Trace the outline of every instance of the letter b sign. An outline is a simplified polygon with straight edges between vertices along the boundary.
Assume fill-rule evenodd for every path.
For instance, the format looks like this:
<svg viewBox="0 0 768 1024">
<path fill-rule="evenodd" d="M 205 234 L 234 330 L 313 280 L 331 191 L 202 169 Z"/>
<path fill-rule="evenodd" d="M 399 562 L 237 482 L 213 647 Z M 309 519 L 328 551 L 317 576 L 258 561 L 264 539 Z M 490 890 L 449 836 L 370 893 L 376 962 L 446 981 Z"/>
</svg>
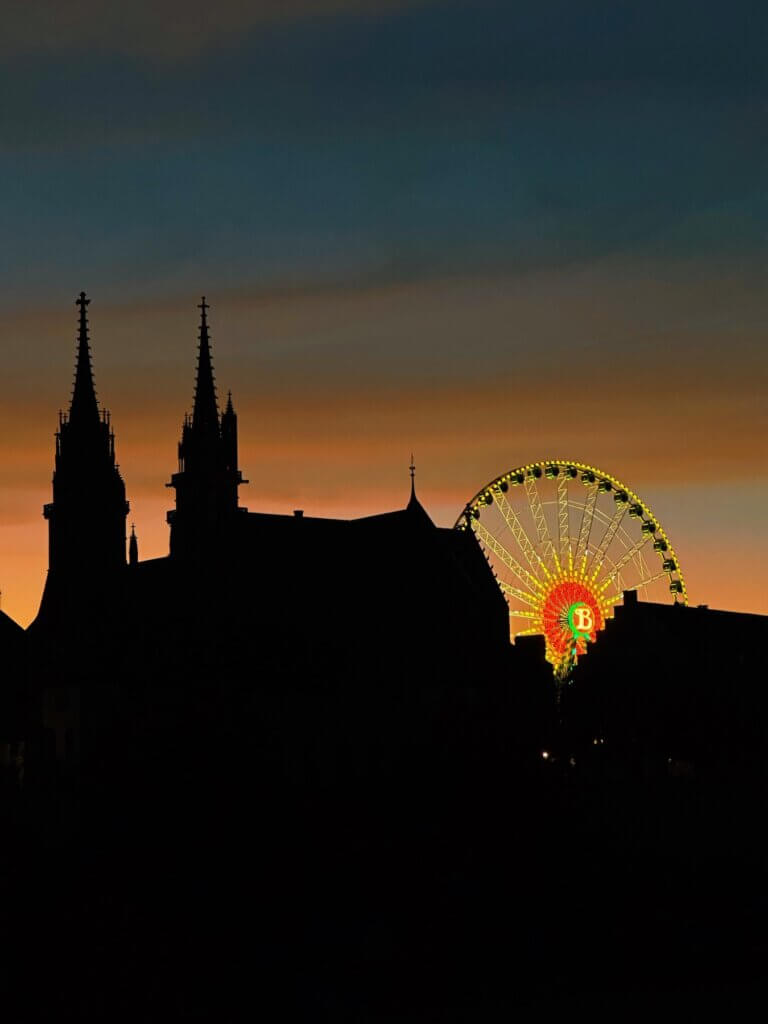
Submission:
<svg viewBox="0 0 768 1024">
<path fill-rule="evenodd" d="M 584 603 L 576 603 L 569 609 L 568 618 L 568 622 L 572 631 L 574 638 L 579 638 L 590 639 L 595 629 L 595 617 L 592 608 L 588 605 Z"/>
</svg>

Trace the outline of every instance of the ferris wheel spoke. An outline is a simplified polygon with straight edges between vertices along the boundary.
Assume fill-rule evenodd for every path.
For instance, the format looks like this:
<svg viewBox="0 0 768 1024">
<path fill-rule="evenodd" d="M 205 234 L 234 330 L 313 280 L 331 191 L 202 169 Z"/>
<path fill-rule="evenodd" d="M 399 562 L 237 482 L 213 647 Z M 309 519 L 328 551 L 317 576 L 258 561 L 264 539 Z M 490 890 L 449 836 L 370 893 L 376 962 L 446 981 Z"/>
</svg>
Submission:
<svg viewBox="0 0 768 1024">
<path fill-rule="evenodd" d="M 558 482 L 557 490 L 560 563 L 562 568 L 566 568 L 570 572 L 573 567 L 573 554 L 570 546 L 569 525 L 568 482 L 568 478 L 565 473 L 561 473 Z"/>
<path fill-rule="evenodd" d="M 646 579 L 642 580 L 634 586 L 627 589 L 636 590 L 641 589 L 669 575 L 665 570 L 660 570 L 660 571 Z"/>
<path fill-rule="evenodd" d="M 525 586 L 531 588 L 535 591 L 543 591 L 544 587 L 538 579 L 525 569 L 497 539 L 479 521 L 475 520 L 472 525 L 476 535 L 480 537 L 485 546 L 499 557 L 502 561 Z"/>
<path fill-rule="evenodd" d="M 610 522 L 591 561 L 590 568 L 594 582 L 601 569 L 608 549 L 616 533 L 619 528 L 628 508 L 627 504 L 620 504 L 617 507 L 613 517 Z"/>
<path fill-rule="evenodd" d="M 637 555 L 636 563 L 641 580 L 651 576 L 651 573 L 641 551 Z"/>
<path fill-rule="evenodd" d="M 641 539 L 637 541 L 633 547 L 627 550 L 624 554 L 613 566 L 610 573 L 598 584 L 598 592 L 602 594 L 618 576 L 623 568 L 641 549 L 649 540 L 652 534 L 644 534 Z M 646 585 L 650 580 L 640 585 Z"/>
<path fill-rule="evenodd" d="M 499 581 L 500 589 L 506 594 L 526 604 L 530 607 L 536 609 L 539 607 L 540 599 L 533 594 L 527 591 L 522 591 L 508 584 L 503 581 Z"/>
<path fill-rule="evenodd" d="M 535 576 L 541 569 L 548 578 L 550 573 L 543 561 L 538 555 L 534 546 L 527 534 L 515 511 L 500 488 L 496 493 L 497 504 L 500 512 L 515 539 L 520 547 L 529 566 Z"/>
<path fill-rule="evenodd" d="M 578 572 L 583 573 L 586 567 L 588 547 L 598 490 L 597 480 L 594 484 L 590 485 L 586 501 L 583 509 L 582 516 L 574 561 Z"/>
<path fill-rule="evenodd" d="M 649 585 L 668 575 L 666 571 L 662 570 L 648 578 L 644 579 L 633 585 L 625 588 L 621 588 L 616 594 L 608 598 L 602 598 L 603 605 L 610 606 L 616 604 L 623 599 L 624 593 L 630 591 L 636 591 Z"/>
<path fill-rule="evenodd" d="M 551 538 L 534 476 L 530 475 L 525 477 L 525 487 L 528 498 L 529 506 L 536 527 L 539 543 L 541 547 L 543 560 L 550 559 L 556 573 L 560 571 L 560 567 L 556 550 Z"/>
</svg>

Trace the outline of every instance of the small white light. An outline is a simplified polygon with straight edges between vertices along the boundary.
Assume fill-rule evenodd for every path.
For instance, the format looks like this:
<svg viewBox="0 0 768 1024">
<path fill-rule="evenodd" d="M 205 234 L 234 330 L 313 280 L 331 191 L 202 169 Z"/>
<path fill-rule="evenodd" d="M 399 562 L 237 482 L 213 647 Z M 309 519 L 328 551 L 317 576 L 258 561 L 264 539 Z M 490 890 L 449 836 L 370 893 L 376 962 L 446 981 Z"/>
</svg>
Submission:
<svg viewBox="0 0 768 1024">
<path fill-rule="evenodd" d="M 542 756 L 544 759 L 548 759 L 549 757 L 549 752 L 545 750 L 543 751 L 542 752 Z"/>
</svg>

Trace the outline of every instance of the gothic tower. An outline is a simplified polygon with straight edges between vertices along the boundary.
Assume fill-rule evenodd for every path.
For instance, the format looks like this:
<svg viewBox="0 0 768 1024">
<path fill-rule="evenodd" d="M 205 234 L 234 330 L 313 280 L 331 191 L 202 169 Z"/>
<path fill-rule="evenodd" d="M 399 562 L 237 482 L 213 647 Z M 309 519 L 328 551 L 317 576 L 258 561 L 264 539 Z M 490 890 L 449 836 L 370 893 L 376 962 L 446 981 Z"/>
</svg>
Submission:
<svg viewBox="0 0 768 1024">
<path fill-rule="evenodd" d="M 171 528 L 170 548 L 172 557 L 204 557 L 219 551 L 232 539 L 239 511 L 246 511 L 238 508 L 238 488 L 241 483 L 247 483 L 238 467 L 237 434 L 237 420 L 230 394 L 224 414 L 219 415 L 207 322 L 208 305 L 203 297 L 199 306 L 201 314 L 196 382 L 192 417 L 186 416 L 178 449 L 178 472 L 174 473 L 168 486 L 176 490 L 176 508 L 166 516 Z"/>
<path fill-rule="evenodd" d="M 109 412 L 100 411 L 94 386 L 88 334 L 87 307 L 90 301 L 82 291 L 76 303 L 79 308 L 79 328 L 74 387 L 68 414 L 59 414 L 53 481 L 53 501 L 44 506 L 43 513 L 49 524 L 49 570 L 40 614 L 53 612 L 51 605 L 84 597 L 97 590 L 99 582 L 126 565 L 126 518 L 129 507 L 125 495 L 125 487 L 115 460 L 115 447 Z"/>
</svg>

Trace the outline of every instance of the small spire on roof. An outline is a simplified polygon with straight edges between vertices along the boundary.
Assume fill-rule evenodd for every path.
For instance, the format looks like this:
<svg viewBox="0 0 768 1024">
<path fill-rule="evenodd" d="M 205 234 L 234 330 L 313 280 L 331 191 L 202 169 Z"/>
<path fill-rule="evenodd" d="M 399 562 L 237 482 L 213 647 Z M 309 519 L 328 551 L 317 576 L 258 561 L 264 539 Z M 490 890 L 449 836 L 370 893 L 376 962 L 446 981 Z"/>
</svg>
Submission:
<svg viewBox="0 0 768 1024">
<path fill-rule="evenodd" d="M 411 492 L 410 496 L 409 507 L 417 502 L 415 491 L 415 462 L 413 453 L 411 453 L 411 458 L 409 468 L 411 487 Z"/>
<path fill-rule="evenodd" d="M 412 521 L 428 525 L 433 527 L 434 525 L 416 496 L 415 487 L 415 472 L 416 470 L 414 457 L 412 453 L 409 468 L 411 488 L 409 501 L 405 510 L 411 514 Z"/>
</svg>

